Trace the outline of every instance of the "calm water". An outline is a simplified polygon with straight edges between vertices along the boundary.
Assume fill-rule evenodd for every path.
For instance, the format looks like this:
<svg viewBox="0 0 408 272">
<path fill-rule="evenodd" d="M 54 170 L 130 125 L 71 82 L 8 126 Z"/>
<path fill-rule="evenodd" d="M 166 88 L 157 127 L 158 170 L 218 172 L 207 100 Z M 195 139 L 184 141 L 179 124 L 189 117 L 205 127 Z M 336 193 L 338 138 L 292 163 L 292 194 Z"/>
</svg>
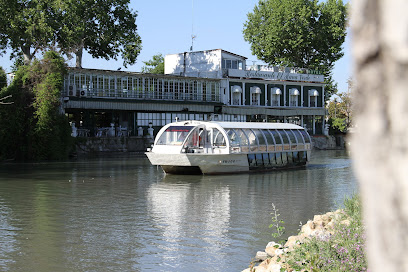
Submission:
<svg viewBox="0 0 408 272">
<path fill-rule="evenodd" d="M 0 271 L 185 271 L 240 271 L 248 267 L 250 261 L 258 250 L 263 250 L 272 237 L 268 227 L 271 222 L 272 202 L 276 205 L 285 223 L 287 236 L 297 233 L 300 221 L 304 223 L 314 215 L 336 209 L 342 204 L 343 198 L 359 190 L 352 172 L 350 160 L 345 151 L 315 151 L 308 167 L 300 170 L 282 171 L 263 174 L 219 176 L 166 176 L 144 158 L 96 159 L 72 162 L 35 164 L 0 164 Z"/>
</svg>

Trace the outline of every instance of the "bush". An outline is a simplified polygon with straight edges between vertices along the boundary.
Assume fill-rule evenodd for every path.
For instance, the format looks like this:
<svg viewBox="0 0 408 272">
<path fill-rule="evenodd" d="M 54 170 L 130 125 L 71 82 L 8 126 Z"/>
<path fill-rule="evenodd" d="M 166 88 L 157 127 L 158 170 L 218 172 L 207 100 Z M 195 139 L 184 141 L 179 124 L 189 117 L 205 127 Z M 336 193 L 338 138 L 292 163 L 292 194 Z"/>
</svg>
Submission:
<svg viewBox="0 0 408 272">
<path fill-rule="evenodd" d="M 300 247 L 296 247 L 293 251 L 287 253 L 286 260 L 290 267 L 298 271 L 305 269 L 307 271 L 367 271 L 367 264 L 364 243 L 365 245 L 365 236 L 361 218 L 361 203 L 357 195 L 345 200 L 343 205 L 345 206 L 343 215 L 335 221 L 334 234 L 329 238 L 325 239 L 321 239 L 314 237 L 305 241 Z"/>
<path fill-rule="evenodd" d="M 0 148 L 0 159 L 33 160 L 49 160 L 64 159 L 68 157 L 68 152 L 71 150 L 73 142 L 70 136 L 71 132 L 68 120 L 59 112 L 62 85 L 66 69 L 64 59 L 54 52 L 47 52 L 41 61 L 35 61 L 29 66 L 20 66 L 11 85 L 0 91 L 0 96 L 12 95 L 13 104 L 0 106 L 0 141 L 2 145 Z"/>
</svg>

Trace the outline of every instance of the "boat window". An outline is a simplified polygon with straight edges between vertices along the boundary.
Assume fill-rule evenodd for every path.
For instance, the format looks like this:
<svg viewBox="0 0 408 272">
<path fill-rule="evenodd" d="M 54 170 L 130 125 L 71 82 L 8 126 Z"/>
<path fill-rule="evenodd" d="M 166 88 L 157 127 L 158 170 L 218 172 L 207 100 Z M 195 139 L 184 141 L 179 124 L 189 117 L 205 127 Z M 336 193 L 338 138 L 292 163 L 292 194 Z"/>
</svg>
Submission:
<svg viewBox="0 0 408 272">
<path fill-rule="evenodd" d="M 242 129 L 237 129 L 236 132 L 237 130 L 237 135 L 239 135 L 240 139 L 241 147 L 241 151 L 244 152 L 248 152 L 249 150 L 249 142 L 247 137 Z"/>
<path fill-rule="evenodd" d="M 224 147 L 226 146 L 226 142 L 224 136 L 218 129 L 214 128 L 213 131 L 213 145 L 219 147 Z"/>
<path fill-rule="evenodd" d="M 260 145 L 267 145 L 266 140 L 262 132 L 258 129 L 252 129 L 253 134 L 257 137 L 259 144 Z"/>
<path fill-rule="evenodd" d="M 194 127 L 195 126 L 170 126 L 164 131 L 158 140 L 156 144 L 159 145 L 182 145 L 182 144 L 189 133 Z"/>
<path fill-rule="evenodd" d="M 300 130 L 300 132 L 302 135 L 305 141 L 305 143 L 310 143 L 310 138 L 307 132 L 303 130 Z"/>
<path fill-rule="evenodd" d="M 300 160 L 299 156 L 299 152 L 295 152 L 297 151 L 293 152 L 293 161 L 294 163 L 298 163 Z"/>
<path fill-rule="evenodd" d="M 230 142 L 231 146 L 239 146 L 240 144 L 240 138 L 235 131 L 235 130 L 230 129 L 226 131 Z"/>
<path fill-rule="evenodd" d="M 263 130 L 260 130 L 264 136 L 266 140 L 268 147 L 268 151 L 274 151 L 275 149 L 275 143 L 274 139 L 272 135 L 269 131 L 270 130 L 265 129 L 261 129 Z"/>
<path fill-rule="evenodd" d="M 262 153 L 263 160 L 264 166 L 270 166 L 270 162 L 269 158 L 268 153 Z"/>
<path fill-rule="evenodd" d="M 297 142 L 295 136 L 292 132 L 291 130 L 285 130 L 285 131 L 289 137 L 291 143 L 293 144 L 297 144 Z"/>
<path fill-rule="evenodd" d="M 269 130 L 272 134 L 277 145 L 280 144 L 282 144 L 282 141 L 280 136 L 276 130 Z"/>
<path fill-rule="evenodd" d="M 278 130 L 279 133 L 282 138 L 284 144 L 289 144 L 289 139 L 285 132 L 282 130 Z"/>
<path fill-rule="evenodd" d="M 190 134 L 184 146 L 184 148 L 196 148 L 200 146 L 200 145 L 201 139 L 202 141 L 200 134 L 199 136 L 199 131 L 198 129 L 194 129 Z M 202 130 L 201 131 L 202 133 Z"/>
<path fill-rule="evenodd" d="M 282 139 L 284 144 L 283 146 L 284 150 L 290 150 L 290 144 L 289 139 L 287 135 L 284 130 L 277 130 L 280 135 Z M 284 157 L 282 155 L 282 160 L 283 158 L 284 162 L 286 161 Z"/>
<path fill-rule="evenodd" d="M 256 135 L 249 129 L 243 129 L 244 132 L 248 138 L 251 150 L 252 151 L 257 151 L 258 149 L 258 141 Z"/>
<path fill-rule="evenodd" d="M 283 154 L 279 152 L 277 153 L 276 154 L 276 164 L 278 165 L 282 165 L 283 161 L 282 163 L 282 155 L 280 154 Z"/>
<path fill-rule="evenodd" d="M 257 129 L 252 129 L 253 132 L 256 136 L 258 140 L 259 146 L 259 151 L 267 151 L 267 141 L 264 135 L 261 130 Z"/>
<path fill-rule="evenodd" d="M 285 152 L 283 152 L 281 153 L 282 157 L 282 164 L 285 165 L 288 163 L 287 153 Z"/>
<path fill-rule="evenodd" d="M 298 130 L 292 130 L 292 131 L 294 134 L 299 144 L 304 144 L 303 138 Z"/>
<path fill-rule="evenodd" d="M 290 140 L 291 144 L 291 148 L 292 150 L 297 148 L 297 141 L 295 135 L 294 135 L 292 130 L 284 130 L 287 134 Z"/>
</svg>

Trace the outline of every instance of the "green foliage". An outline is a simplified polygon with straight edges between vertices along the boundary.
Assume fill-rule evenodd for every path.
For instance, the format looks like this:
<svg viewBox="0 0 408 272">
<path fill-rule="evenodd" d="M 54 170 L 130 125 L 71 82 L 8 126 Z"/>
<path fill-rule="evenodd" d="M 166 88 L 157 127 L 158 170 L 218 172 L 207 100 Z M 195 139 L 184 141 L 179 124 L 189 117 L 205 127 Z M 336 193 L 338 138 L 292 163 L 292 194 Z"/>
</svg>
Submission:
<svg viewBox="0 0 408 272">
<path fill-rule="evenodd" d="M 23 66 L 16 72 L 15 77 L 10 86 L 3 88 L 0 92 L 1 97 L 12 95 L 12 100 L 13 104 L 0 106 L 0 159 L 18 159 L 20 160 L 27 159 L 27 154 L 31 153 L 32 130 L 32 125 L 34 110 L 30 105 L 31 105 L 34 98 L 32 92 L 23 84 L 26 77 L 28 67 Z"/>
<path fill-rule="evenodd" d="M 272 205 L 273 212 L 271 213 L 272 217 L 272 224 L 268 225 L 270 226 L 268 227 L 273 229 L 272 237 L 277 238 L 281 237 L 285 232 L 285 228 L 283 225 L 285 222 L 283 220 L 279 219 L 280 216 L 279 211 L 274 204 L 273 202 Z"/>
<path fill-rule="evenodd" d="M 348 93 L 341 93 L 338 100 L 337 98 L 328 103 L 329 123 L 332 129 L 332 133 L 343 133 L 347 132 L 348 128 L 350 128 L 352 124 L 352 99 L 351 94 L 347 92 Z"/>
<path fill-rule="evenodd" d="M 60 102 L 60 91 L 62 87 L 64 74 L 66 73 L 66 67 L 63 58 L 54 52 L 47 52 L 42 61 L 34 61 L 32 65 L 28 66 L 20 66 L 11 85 L 0 92 L 0 96 L 12 95 L 13 104 L 0 107 L 0 140 L 2 144 L 0 147 L 0 159 L 35 160 L 54 159 L 62 159 L 67 157 L 72 145 L 71 130 L 66 117 L 59 112 Z"/>
<path fill-rule="evenodd" d="M 120 55 L 123 59 L 125 68 L 128 64 L 134 64 L 141 49 L 141 39 L 137 32 L 137 28 L 136 21 L 137 13 L 129 9 L 129 0 L 62 0 L 55 1 L 54 5 L 58 11 L 56 15 L 59 23 L 57 35 L 57 42 L 62 52 L 69 55 L 73 53 L 76 55 L 76 61 L 77 67 L 81 67 L 82 50 L 86 49 L 94 58 L 115 59 Z"/>
<path fill-rule="evenodd" d="M 0 55 L 4 54 L 7 48 L 11 48 L 13 52 L 12 57 L 23 55 L 25 64 L 29 64 L 36 53 L 42 51 L 57 48 L 63 53 L 68 55 L 75 54 L 77 58 L 77 66 L 81 66 L 82 53 L 85 48 L 94 58 L 116 59 L 120 54 L 124 61 L 124 65 L 134 64 L 141 49 L 141 39 L 137 32 L 136 18 L 138 14 L 129 9 L 130 0 L 41 0 L 19 1 L 0 0 L 0 9 L 3 13 L 0 17 Z"/>
<path fill-rule="evenodd" d="M 342 48 L 346 35 L 347 13 L 347 5 L 340 0 L 329 0 L 322 2 L 315 0 L 260 0 L 252 12 L 247 15 L 248 19 L 244 25 L 244 39 L 250 43 L 252 53 L 265 62 L 272 65 L 290 66 L 318 70 L 325 75 L 327 85 L 325 98 L 329 99 L 330 95 L 337 92 L 337 87 L 331 78 L 331 73 L 335 62 L 344 55 Z"/>
<path fill-rule="evenodd" d="M 13 61 L 13 65 L 11 67 L 12 72 L 16 72 L 20 66 L 21 66 L 25 65 L 24 61 L 24 57 L 23 54 L 16 54 L 14 57 Z"/>
<path fill-rule="evenodd" d="M 52 0 L 41 0 L 19 1 L 0 0 L 0 9 L 2 13 L 0 17 L 0 55 L 4 53 L 6 48 L 13 48 L 13 55 L 20 53 L 24 54 L 25 63 L 28 64 L 37 52 L 46 48 L 50 47 L 53 40 L 55 31 L 54 12 L 50 7 L 52 3 Z"/>
<path fill-rule="evenodd" d="M 3 87 L 7 86 L 7 76 L 3 68 L 0 65 L 0 91 Z"/>
<path fill-rule="evenodd" d="M 286 260 L 292 269 L 299 271 L 306 268 L 306 271 L 367 271 L 367 264 L 365 250 L 365 238 L 364 229 L 361 218 L 361 203 L 357 195 L 345 200 L 344 205 L 345 206 L 343 215 L 338 218 L 335 222 L 334 234 L 330 237 L 323 239 L 316 237 L 310 239 L 292 251 L 286 254 Z"/>
<path fill-rule="evenodd" d="M 160 74 L 164 74 L 164 56 L 163 58 L 162 54 L 157 54 L 152 57 L 152 60 L 150 60 L 142 63 L 146 64 L 144 65 L 146 66 L 142 67 L 142 72 L 145 73 Z"/>
<path fill-rule="evenodd" d="M 346 132 L 346 123 L 344 118 L 335 118 L 333 119 L 332 120 L 332 126 L 335 131 L 338 131 L 342 133 Z"/>
</svg>

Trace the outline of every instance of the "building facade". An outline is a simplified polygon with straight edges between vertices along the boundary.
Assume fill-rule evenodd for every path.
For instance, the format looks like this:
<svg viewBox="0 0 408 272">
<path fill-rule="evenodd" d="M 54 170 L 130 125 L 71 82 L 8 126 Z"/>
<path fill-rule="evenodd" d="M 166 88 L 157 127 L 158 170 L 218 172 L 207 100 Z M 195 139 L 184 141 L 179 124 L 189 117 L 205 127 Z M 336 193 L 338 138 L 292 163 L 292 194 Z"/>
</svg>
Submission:
<svg viewBox="0 0 408 272">
<path fill-rule="evenodd" d="M 140 135 L 141 129 L 145 135 L 150 123 L 156 132 L 162 126 L 175 120 L 213 120 L 236 121 L 289 122 L 305 126 L 311 134 L 322 134 L 325 114 L 323 76 L 286 70 L 276 67 L 246 67 L 246 58 L 217 48 L 217 50 L 190 52 L 165 56 L 165 75 L 148 74 L 120 71 L 70 68 L 68 74 L 65 78 L 62 93 L 62 110 L 76 126 L 81 136 L 103 136 L 114 127 L 117 135 L 123 130 L 126 135 Z"/>
</svg>

